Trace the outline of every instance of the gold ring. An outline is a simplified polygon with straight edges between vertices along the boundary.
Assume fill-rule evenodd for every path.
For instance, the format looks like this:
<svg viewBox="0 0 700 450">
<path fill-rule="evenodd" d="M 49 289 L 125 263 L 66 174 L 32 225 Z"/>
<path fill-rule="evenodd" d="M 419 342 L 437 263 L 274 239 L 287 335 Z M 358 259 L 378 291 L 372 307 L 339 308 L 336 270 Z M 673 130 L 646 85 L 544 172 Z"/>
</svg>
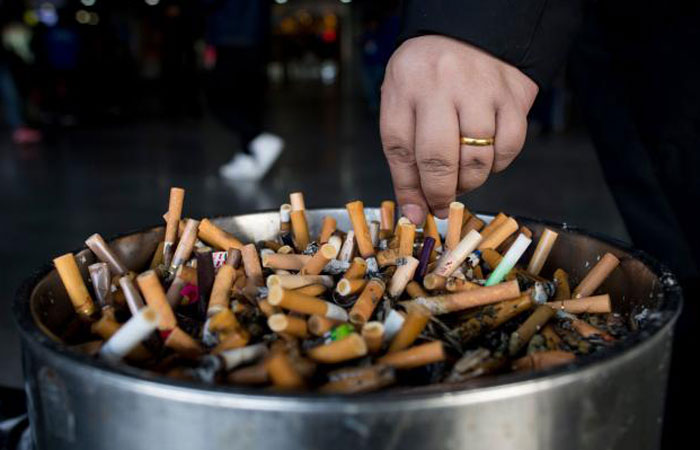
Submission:
<svg viewBox="0 0 700 450">
<path fill-rule="evenodd" d="M 463 136 L 460 139 L 460 145 L 477 146 L 490 146 L 494 144 L 495 138 L 474 138 Z"/>
</svg>

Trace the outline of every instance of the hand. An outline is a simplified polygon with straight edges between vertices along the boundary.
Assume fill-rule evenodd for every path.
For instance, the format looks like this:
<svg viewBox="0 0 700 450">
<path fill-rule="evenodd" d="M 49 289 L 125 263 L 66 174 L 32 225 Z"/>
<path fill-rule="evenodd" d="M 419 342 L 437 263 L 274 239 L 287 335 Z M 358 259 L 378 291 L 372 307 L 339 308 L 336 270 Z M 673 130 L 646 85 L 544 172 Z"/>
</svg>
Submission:
<svg viewBox="0 0 700 450">
<path fill-rule="evenodd" d="M 468 192 L 482 185 L 491 173 L 505 169 L 519 153 L 525 141 L 528 113 L 538 91 L 537 85 L 516 68 L 466 43 L 442 36 L 430 35 L 407 40 L 395 51 L 388 64 L 382 90 L 380 125 L 383 149 L 389 163 L 397 199 L 403 214 L 416 224 L 422 224 L 429 209 L 439 218 L 447 218 L 450 204 L 458 193 Z M 460 135 L 475 138 L 496 138 L 493 146 L 480 147 L 460 145 Z"/>
</svg>

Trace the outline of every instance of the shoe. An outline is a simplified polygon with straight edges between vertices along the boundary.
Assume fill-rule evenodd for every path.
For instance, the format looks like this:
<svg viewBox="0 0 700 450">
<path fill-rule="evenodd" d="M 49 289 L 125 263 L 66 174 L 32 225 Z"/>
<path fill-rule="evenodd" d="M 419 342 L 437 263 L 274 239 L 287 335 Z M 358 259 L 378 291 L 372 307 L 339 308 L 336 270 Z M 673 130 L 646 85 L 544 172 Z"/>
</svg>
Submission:
<svg viewBox="0 0 700 450">
<path fill-rule="evenodd" d="M 279 157 L 284 147 L 284 140 L 278 136 L 270 133 L 261 133 L 249 143 L 249 151 L 253 154 L 259 167 L 259 169 L 262 173 L 261 177 L 267 173 Z"/>
<path fill-rule="evenodd" d="M 42 141 L 42 134 L 40 131 L 25 126 L 21 126 L 23 127 L 18 128 L 13 132 L 12 137 L 13 142 L 18 145 L 36 144 Z"/>
<path fill-rule="evenodd" d="M 225 164 L 219 168 L 219 173 L 221 177 L 231 180 L 259 180 L 264 174 L 256 160 L 253 156 L 247 154 L 239 153 L 234 156 L 231 161 Z"/>
</svg>

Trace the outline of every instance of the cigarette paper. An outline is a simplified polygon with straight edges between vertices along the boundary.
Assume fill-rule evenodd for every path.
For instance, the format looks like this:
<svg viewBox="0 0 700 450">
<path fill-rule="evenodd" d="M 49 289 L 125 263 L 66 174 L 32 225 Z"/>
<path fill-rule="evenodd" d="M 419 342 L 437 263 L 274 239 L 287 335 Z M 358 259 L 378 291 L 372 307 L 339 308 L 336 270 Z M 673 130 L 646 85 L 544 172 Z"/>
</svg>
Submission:
<svg viewBox="0 0 700 450">
<path fill-rule="evenodd" d="M 323 316 L 317 315 L 311 315 L 307 320 L 307 328 L 310 333 L 316 336 L 322 336 L 326 333 L 330 331 L 333 327 L 341 323 L 340 321 L 329 319 Z"/>
<path fill-rule="evenodd" d="M 279 286 L 285 289 L 296 289 L 315 284 L 321 284 L 328 288 L 331 288 L 335 285 L 332 277 L 328 275 L 271 275 L 267 278 L 266 283 L 268 288 L 272 288 L 274 286 Z"/>
<path fill-rule="evenodd" d="M 388 231 L 392 233 L 395 226 L 395 202 L 391 201 L 382 201 L 380 209 L 381 209 L 380 214 L 380 229 L 383 231 Z"/>
<path fill-rule="evenodd" d="M 399 257 L 408 257 L 413 255 L 413 251 L 415 236 L 415 232 L 416 228 L 414 224 L 410 223 L 408 224 L 403 224 L 399 227 L 401 228 L 399 243 Z"/>
<path fill-rule="evenodd" d="M 391 341 L 401 329 L 406 318 L 400 313 L 393 309 L 391 309 L 385 320 L 384 325 L 385 330 L 384 337 L 385 342 Z"/>
<path fill-rule="evenodd" d="M 324 244 L 301 269 L 300 274 L 303 275 L 318 275 L 330 261 L 336 257 L 338 253 L 338 249 L 334 246 L 330 244 Z"/>
<path fill-rule="evenodd" d="M 591 313 L 598 313 L 603 314 L 612 312 L 610 296 L 607 294 L 570 300 L 556 301 L 547 302 L 546 305 L 556 310 L 562 310 L 572 314 Z"/>
<path fill-rule="evenodd" d="M 222 352 L 216 355 L 207 355 L 202 358 L 200 367 L 195 369 L 195 374 L 203 381 L 212 383 L 217 372 L 231 370 L 241 365 L 253 362 L 262 358 L 268 353 L 267 346 L 262 343 L 245 347 L 233 349 Z"/>
<path fill-rule="evenodd" d="M 407 310 L 407 314 L 401 328 L 392 340 L 387 353 L 394 353 L 405 349 L 411 346 L 426 326 L 430 318 L 430 314 L 428 310 L 420 306 L 411 305 Z"/>
<path fill-rule="evenodd" d="M 364 289 L 367 284 L 367 280 L 363 279 L 341 279 L 338 283 L 336 287 L 336 292 L 340 295 L 344 297 L 350 296 L 358 293 Z"/>
<path fill-rule="evenodd" d="M 171 265 L 171 269 L 174 270 L 178 267 L 186 262 L 190 258 L 194 245 L 195 241 L 197 238 L 197 229 L 199 225 L 199 222 L 193 219 L 187 219 L 184 231 L 179 241 L 172 259 Z"/>
<path fill-rule="evenodd" d="M 103 346 L 100 351 L 100 355 L 103 359 L 114 362 L 117 362 L 131 352 L 137 345 L 151 334 L 156 329 L 159 319 L 157 312 L 147 307 L 142 309 L 136 314 L 131 317 L 125 324 L 121 326 Z"/>
<path fill-rule="evenodd" d="M 509 250 L 504 256 L 502 260 L 490 275 L 486 282 L 486 286 L 492 286 L 501 282 L 506 275 L 510 272 L 518 261 L 522 256 L 531 242 L 531 239 L 522 234 L 520 234 Z"/>
<path fill-rule="evenodd" d="M 291 216 L 292 206 L 289 204 L 282 204 L 280 207 L 280 233 L 289 233 L 291 229 Z"/>
<path fill-rule="evenodd" d="M 363 338 L 358 333 L 353 333 L 342 339 L 335 341 L 313 348 L 308 351 L 308 356 L 315 361 L 328 364 L 333 364 L 364 356 L 367 354 L 367 346 Z"/>
<path fill-rule="evenodd" d="M 390 297 L 397 298 L 403 293 L 407 285 L 413 278 L 419 263 L 418 259 L 411 256 L 409 256 L 402 259 L 402 263 L 398 264 L 397 269 L 391 279 L 388 289 L 388 293 Z"/>
<path fill-rule="evenodd" d="M 177 322 L 172 309 L 169 304 L 162 286 L 155 272 L 151 270 L 149 270 L 137 276 L 136 280 L 148 306 L 155 310 L 159 318 L 158 328 L 161 330 L 171 330 L 176 327 Z"/>
<path fill-rule="evenodd" d="M 328 289 L 327 287 L 321 284 L 314 284 L 295 289 L 293 290 L 302 294 L 311 296 L 316 297 L 320 295 L 325 293 Z"/>
<path fill-rule="evenodd" d="M 448 222 L 447 231 L 445 241 L 445 247 L 449 250 L 455 249 L 460 240 L 463 217 L 465 206 L 460 202 L 452 202 L 449 207 Z"/>
<path fill-rule="evenodd" d="M 543 232 L 540 238 L 526 270 L 534 275 L 539 275 L 540 272 L 549 255 L 559 234 L 547 228 Z"/>
<path fill-rule="evenodd" d="M 208 219 L 204 218 L 199 224 L 197 237 L 207 244 L 215 248 L 226 251 L 231 248 L 240 249 L 243 245 L 237 238 L 221 229 Z"/>
<path fill-rule="evenodd" d="M 282 289 L 280 286 L 274 286 L 269 289 L 268 302 L 273 306 L 279 306 L 285 309 L 305 314 L 315 314 L 323 316 L 330 319 L 339 320 L 345 322 L 348 320 L 347 312 L 342 308 L 334 304 L 313 297 Z"/>
<path fill-rule="evenodd" d="M 207 316 L 211 317 L 212 316 L 223 310 L 228 309 L 230 301 L 230 294 L 236 275 L 236 271 L 233 266 L 227 265 L 223 265 L 219 270 L 216 275 L 210 298 L 207 312 Z"/>
<path fill-rule="evenodd" d="M 296 369 L 291 363 L 287 355 L 283 352 L 277 352 L 266 360 L 265 365 L 267 372 L 275 387 L 279 389 L 301 389 L 304 385 L 304 380 Z"/>
<path fill-rule="evenodd" d="M 439 261 L 434 273 L 439 276 L 446 277 L 450 275 L 466 260 L 470 253 L 474 251 L 482 240 L 482 236 L 479 232 L 472 230 L 458 243 L 454 249 L 448 251 Z"/>
<path fill-rule="evenodd" d="M 359 201 L 350 202 L 345 205 L 350 218 L 360 254 L 365 259 L 375 255 L 375 251 L 371 239 L 364 212 L 364 207 L 363 202 L 358 200 Z"/>
<path fill-rule="evenodd" d="M 480 285 L 466 280 L 454 277 L 450 277 L 446 282 L 445 287 L 448 292 L 457 292 L 466 291 L 482 287 Z"/>
<path fill-rule="evenodd" d="M 509 218 L 503 213 L 501 211 L 495 218 L 491 220 L 491 222 L 482 229 L 481 234 L 485 238 L 493 232 L 497 228 Z"/>
<path fill-rule="evenodd" d="M 267 324 L 271 330 L 278 333 L 284 333 L 301 338 L 307 338 L 309 335 L 306 321 L 297 317 L 283 314 L 274 314 L 268 318 Z"/>
<path fill-rule="evenodd" d="M 177 236 L 178 226 L 180 221 L 183 208 L 185 190 L 177 187 L 170 188 L 169 205 L 166 217 L 166 228 L 164 241 L 170 245 L 174 244 Z"/>
<path fill-rule="evenodd" d="M 127 274 L 128 270 L 111 248 L 104 240 L 101 235 L 96 233 L 89 237 L 85 242 L 87 246 L 96 256 L 100 261 L 108 264 L 111 272 L 116 275 L 122 275 Z"/>
<path fill-rule="evenodd" d="M 88 291 L 78 267 L 75 257 L 72 253 L 68 253 L 53 260 L 56 269 L 76 312 L 83 317 L 90 317 L 95 311 L 94 302 Z"/>
<path fill-rule="evenodd" d="M 418 298 L 406 303 L 413 303 L 425 306 L 433 314 L 439 315 L 502 301 L 512 299 L 520 296 L 520 290 L 517 281 L 514 280 L 487 287 L 481 287 L 476 289 L 438 296 Z"/>
<path fill-rule="evenodd" d="M 518 223 L 514 219 L 509 217 L 487 235 L 483 240 L 479 246 L 480 251 L 487 248 L 495 249 L 502 243 L 512 234 L 518 230 Z"/>
<path fill-rule="evenodd" d="M 399 369 L 408 369 L 446 360 L 442 342 L 438 341 L 432 342 L 420 345 L 401 351 L 387 354 L 377 360 L 378 363 Z"/>
<path fill-rule="evenodd" d="M 512 369 L 516 371 L 526 371 L 541 370 L 572 362 L 576 358 L 573 353 L 564 351 L 554 350 L 555 351 L 536 352 L 518 359 L 513 362 Z"/>
<path fill-rule="evenodd" d="M 240 249 L 244 268 L 246 276 L 254 286 L 264 286 L 263 274 L 259 256 L 256 248 L 254 244 L 247 244 Z M 268 256 L 277 256 L 276 254 Z"/>
<path fill-rule="evenodd" d="M 337 221 L 333 217 L 329 216 L 325 216 L 323 219 L 322 225 L 318 241 L 321 245 L 329 242 L 328 241 L 336 229 L 337 225 Z"/>
<path fill-rule="evenodd" d="M 353 230 L 349 230 L 347 233 L 344 241 L 338 256 L 338 260 L 348 262 L 352 260 L 355 253 L 355 241 L 354 237 L 355 235 Z"/>
<path fill-rule="evenodd" d="M 590 296 L 605 280 L 620 263 L 619 259 L 610 253 L 606 253 L 588 273 L 576 288 L 573 293 L 573 298 L 580 298 Z"/>
<path fill-rule="evenodd" d="M 527 293 L 515 299 L 503 301 L 492 305 L 488 305 L 477 313 L 463 322 L 455 329 L 454 334 L 459 338 L 462 343 L 466 343 L 499 326 L 533 307 L 532 297 Z"/>
<path fill-rule="evenodd" d="M 375 278 L 368 282 L 358 299 L 353 306 L 349 314 L 350 322 L 355 325 L 361 326 L 367 322 L 372 315 L 377 305 L 382 298 L 385 288 L 385 284 L 381 279 Z"/>
<path fill-rule="evenodd" d="M 111 278 L 108 264 L 103 262 L 88 265 L 88 269 L 98 305 L 101 308 L 109 307 L 113 306 L 111 287 Z"/>
<path fill-rule="evenodd" d="M 313 256 L 298 254 L 282 254 L 279 253 L 275 254 L 267 254 L 262 257 L 262 266 L 266 268 L 299 271 L 304 267 Z"/>
<path fill-rule="evenodd" d="M 361 334 L 367 345 L 369 353 L 377 353 L 381 349 L 384 338 L 384 326 L 381 322 L 375 321 L 365 323 L 362 327 Z"/>
<path fill-rule="evenodd" d="M 393 384 L 395 381 L 395 374 L 393 368 L 379 365 L 374 365 L 376 366 L 342 369 L 330 374 L 331 380 L 320 388 L 320 392 L 339 394 L 351 394 L 371 392 Z"/>
<path fill-rule="evenodd" d="M 509 342 L 509 354 L 512 356 L 516 355 L 530 340 L 546 323 L 553 316 L 555 312 L 552 308 L 544 305 L 540 305 L 535 310 L 517 330 L 511 334 Z"/>
</svg>

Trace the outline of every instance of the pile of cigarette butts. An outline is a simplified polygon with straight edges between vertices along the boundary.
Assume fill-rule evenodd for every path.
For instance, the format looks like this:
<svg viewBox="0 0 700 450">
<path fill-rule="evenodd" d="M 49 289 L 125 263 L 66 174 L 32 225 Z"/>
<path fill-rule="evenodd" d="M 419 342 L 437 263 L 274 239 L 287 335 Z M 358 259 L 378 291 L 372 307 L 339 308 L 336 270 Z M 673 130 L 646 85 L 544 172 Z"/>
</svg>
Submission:
<svg viewBox="0 0 700 450">
<path fill-rule="evenodd" d="M 311 236 L 302 192 L 290 194 L 290 203 L 281 205 L 279 233 L 275 239 L 246 244 L 207 219 L 182 218 L 184 189 L 171 188 L 164 237 L 154 254 L 149 268 L 138 274 L 128 269 L 99 233 L 85 241 L 99 262 L 89 265 L 89 282 L 84 281 L 73 253 L 58 257 L 53 261 L 79 319 L 88 332 L 76 348 L 112 364 L 126 364 L 178 379 L 238 386 L 256 386 L 282 390 L 312 390 L 328 393 L 355 393 L 438 384 L 458 384 L 477 377 L 513 371 L 533 371 L 571 363 L 577 358 L 617 344 L 631 332 L 621 316 L 612 312 L 610 296 L 596 291 L 620 263 L 610 252 L 602 256 L 572 291 L 568 274 L 559 267 L 548 277 L 541 273 L 559 234 L 546 228 L 535 244 L 531 230 L 501 212 L 487 225 L 458 202 L 451 203 L 445 236 L 439 235 L 435 218 L 429 214 L 421 229 L 404 217 L 395 222 L 395 202 L 381 202 L 381 221 L 368 221 L 361 200 L 345 204 L 353 229 L 340 230 L 334 217 L 324 216 L 318 236 Z M 523 256 L 531 244 L 534 249 L 526 262 Z"/>
</svg>

